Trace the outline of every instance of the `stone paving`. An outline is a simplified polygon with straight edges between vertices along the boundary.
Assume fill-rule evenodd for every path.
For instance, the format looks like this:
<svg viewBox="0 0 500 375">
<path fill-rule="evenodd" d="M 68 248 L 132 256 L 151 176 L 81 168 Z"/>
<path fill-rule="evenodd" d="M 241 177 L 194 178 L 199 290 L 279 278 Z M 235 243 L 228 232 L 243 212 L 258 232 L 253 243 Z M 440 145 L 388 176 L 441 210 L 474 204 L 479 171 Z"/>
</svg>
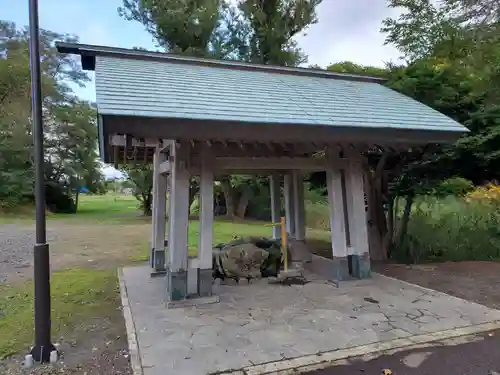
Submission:
<svg viewBox="0 0 500 375">
<path fill-rule="evenodd" d="M 164 299 L 165 278 L 149 278 L 150 268 L 146 267 L 124 268 L 123 278 L 135 327 L 139 352 L 144 375 L 200 375 L 259 364 L 384 341 L 500 320 L 500 311 L 490 309 L 484 306 L 375 274 L 372 279 L 343 282 L 340 286 L 308 275 L 311 282 L 303 286 L 269 285 L 265 279 L 248 284 L 244 281 L 239 285 L 224 285 L 216 287 L 221 303 L 187 308 L 166 309 Z"/>
</svg>

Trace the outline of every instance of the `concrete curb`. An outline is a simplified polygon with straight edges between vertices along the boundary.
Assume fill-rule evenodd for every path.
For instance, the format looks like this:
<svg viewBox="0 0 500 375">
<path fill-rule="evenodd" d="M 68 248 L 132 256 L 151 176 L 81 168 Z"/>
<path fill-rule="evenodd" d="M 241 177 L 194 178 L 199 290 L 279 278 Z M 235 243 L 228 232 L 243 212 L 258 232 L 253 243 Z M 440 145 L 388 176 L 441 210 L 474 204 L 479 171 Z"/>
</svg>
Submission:
<svg viewBox="0 0 500 375">
<path fill-rule="evenodd" d="M 128 298 L 127 289 L 124 280 L 123 269 L 119 268 L 117 272 L 119 281 L 121 301 L 122 305 L 122 310 L 125 322 L 127 336 L 131 367 L 132 367 L 133 375 L 143 375 L 143 370 L 137 340 L 135 324 L 133 318 L 130 307 Z"/>
<path fill-rule="evenodd" d="M 302 373 L 326 368 L 332 365 L 337 361 L 360 356 L 384 352 L 399 349 L 406 350 L 419 345 L 470 335 L 482 333 L 498 329 L 500 329 L 500 321 L 493 322 L 447 330 L 397 339 L 349 348 L 330 351 L 289 359 L 246 367 L 238 370 L 230 370 L 226 372 L 219 372 L 218 375 L 288 375 Z"/>
</svg>

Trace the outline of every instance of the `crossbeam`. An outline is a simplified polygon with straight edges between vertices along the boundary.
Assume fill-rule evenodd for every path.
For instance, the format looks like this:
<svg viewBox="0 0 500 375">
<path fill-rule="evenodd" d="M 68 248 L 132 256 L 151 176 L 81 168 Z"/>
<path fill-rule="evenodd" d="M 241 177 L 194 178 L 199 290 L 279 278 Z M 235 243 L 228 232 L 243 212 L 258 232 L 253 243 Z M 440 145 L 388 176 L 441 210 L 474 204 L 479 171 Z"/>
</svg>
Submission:
<svg viewBox="0 0 500 375">
<path fill-rule="evenodd" d="M 294 170 L 292 169 L 301 170 L 318 171 L 328 169 L 328 160 L 321 158 L 304 158 L 270 157 L 256 158 L 234 157 L 229 157 L 225 158 L 216 158 L 215 162 L 216 170 L 260 170 Z"/>
<path fill-rule="evenodd" d="M 328 158 L 294 158 L 280 157 L 282 158 L 270 157 L 251 158 L 243 157 L 217 157 L 214 162 L 214 169 L 216 173 L 222 173 L 232 171 L 237 171 L 243 174 L 248 173 L 253 174 L 265 171 L 293 170 L 312 171 L 325 171 L 334 163 L 339 169 L 348 165 L 348 159 L 342 158 L 326 159 Z M 160 166 L 160 173 L 170 173 L 171 165 L 169 161 L 165 161 Z M 195 175 L 199 174 L 200 168 L 199 163 L 195 163 L 189 167 L 191 174 Z"/>
</svg>

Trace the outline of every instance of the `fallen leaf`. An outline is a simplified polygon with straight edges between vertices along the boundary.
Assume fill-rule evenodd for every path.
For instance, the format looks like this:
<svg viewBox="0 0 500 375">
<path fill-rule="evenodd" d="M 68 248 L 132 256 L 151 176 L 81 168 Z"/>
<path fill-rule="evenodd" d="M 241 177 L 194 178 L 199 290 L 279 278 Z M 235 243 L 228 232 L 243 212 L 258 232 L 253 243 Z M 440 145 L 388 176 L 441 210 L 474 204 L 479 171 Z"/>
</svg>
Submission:
<svg viewBox="0 0 500 375">
<path fill-rule="evenodd" d="M 392 373 L 392 370 L 388 369 L 383 369 L 382 373 L 384 374 L 382 375 L 392 375 L 393 371 Z"/>
</svg>

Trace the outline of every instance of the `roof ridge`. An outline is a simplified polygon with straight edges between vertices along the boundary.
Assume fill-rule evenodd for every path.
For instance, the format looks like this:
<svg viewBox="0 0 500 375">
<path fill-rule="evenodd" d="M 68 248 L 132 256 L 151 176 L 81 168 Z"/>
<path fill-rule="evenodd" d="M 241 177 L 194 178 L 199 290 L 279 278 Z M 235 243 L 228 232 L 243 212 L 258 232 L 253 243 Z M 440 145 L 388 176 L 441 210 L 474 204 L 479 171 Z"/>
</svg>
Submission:
<svg viewBox="0 0 500 375">
<path fill-rule="evenodd" d="M 85 70 L 95 70 L 95 56 L 103 56 L 132 59 L 166 61 L 173 63 L 196 65 L 215 67 L 230 69 L 236 69 L 260 71 L 283 74 L 319 77 L 333 79 L 357 81 L 376 83 L 383 83 L 387 80 L 384 78 L 358 74 L 342 73 L 324 70 L 300 67 L 291 67 L 259 64 L 233 60 L 214 59 L 206 58 L 181 56 L 168 53 L 94 45 L 81 44 L 77 43 L 56 42 L 56 47 L 59 53 L 63 53 L 80 55 L 82 58 L 82 65 Z"/>
</svg>

